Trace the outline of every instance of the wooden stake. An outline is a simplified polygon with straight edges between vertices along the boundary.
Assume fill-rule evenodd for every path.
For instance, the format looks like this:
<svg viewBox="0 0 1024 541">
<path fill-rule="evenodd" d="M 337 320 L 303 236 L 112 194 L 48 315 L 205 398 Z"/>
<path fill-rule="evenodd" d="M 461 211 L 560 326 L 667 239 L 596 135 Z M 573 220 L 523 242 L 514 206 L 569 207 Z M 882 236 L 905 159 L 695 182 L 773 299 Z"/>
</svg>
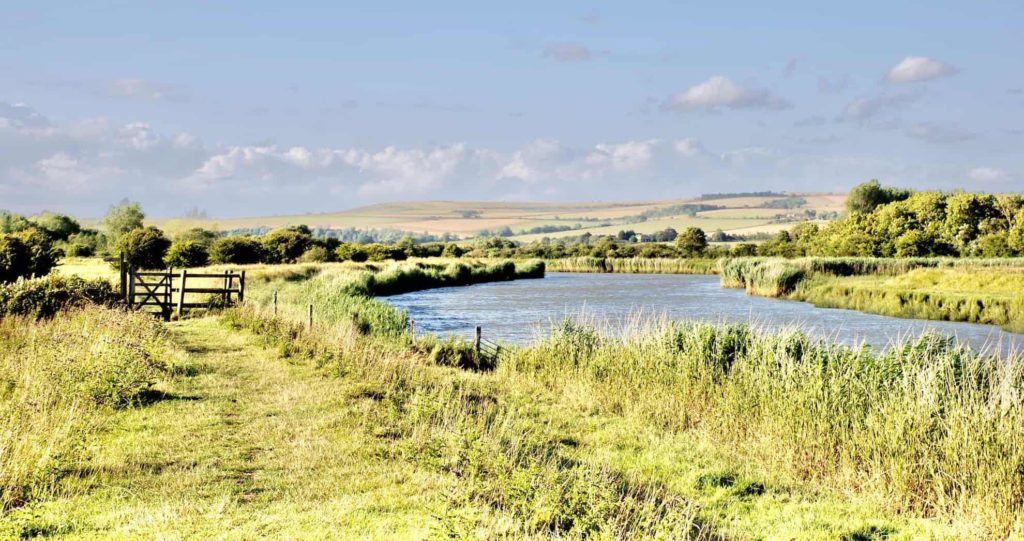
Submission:
<svg viewBox="0 0 1024 541">
<path fill-rule="evenodd" d="M 481 349 L 481 340 L 482 330 L 481 326 L 476 326 L 475 333 L 475 351 L 478 357 L 479 357 Z"/>
<path fill-rule="evenodd" d="M 410 332 L 412 343 L 415 343 L 416 339 L 415 324 L 415 319 L 410 319 Z"/>
<path fill-rule="evenodd" d="M 179 292 L 177 304 L 177 313 L 179 320 L 183 317 L 183 310 L 184 306 L 186 285 L 187 271 L 186 269 L 182 269 L 180 275 L 180 279 Z"/>
<path fill-rule="evenodd" d="M 276 318 L 278 311 L 278 293 L 276 289 L 275 291 L 274 289 L 272 298 L 273 314 Z"/>
<path fill-rule="evenodd" d="M 244 303 L 245 281 L 245 269 L 240 272 L 239 280 L 238 303 L 240 304 Z"/>
<path fill-rule="evenodd" d="M 309 304 L 308 307 L 308 328 L 312 330 L 313 324 L 313 304 Z"/>
</svg>

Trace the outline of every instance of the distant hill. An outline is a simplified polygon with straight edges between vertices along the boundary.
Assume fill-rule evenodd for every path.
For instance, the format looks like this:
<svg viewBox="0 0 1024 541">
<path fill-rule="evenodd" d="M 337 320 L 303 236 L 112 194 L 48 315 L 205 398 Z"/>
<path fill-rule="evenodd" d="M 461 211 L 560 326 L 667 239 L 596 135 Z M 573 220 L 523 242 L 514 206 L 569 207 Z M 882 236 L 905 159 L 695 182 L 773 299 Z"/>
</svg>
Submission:
<svg viewBox="0 0 1024 541">
<path fill-rule="evenodd" d="M 731 233 L 773 231 L 790 227 L 793 223 L 842 211 L 845 194 L 773 193 L 769 194 L 716 194 L 717 198 L 704 198 L 626 202 L 594 202 L 572 203 L 435 201 L 383 203 L 339 212 L 223 219 L 198 217 L 150 220 L 152 224 L 173 232 L 196 226 L 217 230 L 232 230 L 265 227 L 273 228 L 299 224 L 328 229 L 392 229 L 418 233 L 440 234 L 449 233 L 465 238 L 477 236 L 483 231 L 522 240 L 575 235 L 588 231 L 594 234 L 614 234 L 623 228 L 645 233 L 672 227 L 678 229 L 691 226 L 700 227 L 709 233 L 719 229 Z"/>
</svg>

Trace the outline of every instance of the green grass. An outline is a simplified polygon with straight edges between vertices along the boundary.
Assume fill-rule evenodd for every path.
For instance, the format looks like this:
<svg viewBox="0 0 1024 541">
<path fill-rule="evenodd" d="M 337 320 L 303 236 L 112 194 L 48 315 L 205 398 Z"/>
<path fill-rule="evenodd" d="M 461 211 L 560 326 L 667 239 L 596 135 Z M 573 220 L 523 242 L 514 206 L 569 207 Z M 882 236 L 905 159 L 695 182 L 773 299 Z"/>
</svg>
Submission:
<svg viewBox="0 0 1024 541">
<path fill-rule="evenodd" d="M 1024 262 L 1020 259 L 888 258 L 805 258 L 789 260 L 774 258 L 735 258 L 719 261 L 722 286 L 744 288 L 752 294 L 810 302 L 818 306 L 851 309 L 891 316 L 1000 325 L 1007 330 L 1024 333 Z"/>
<path fill-rule="evenodd" d="M 173 367 L 174 353 L 161 326 L 148 316 L 98 308 L 90 308 L 67 313 L 51 321 L 19 318 L 0 318 L 0 467 L 0 513 L 58 492 L 61 479 L 76 469 L 78 460 L 85 448 L 107 424 L 113 409 L 130 406 L 142 400 L 151 383 Z"/>
</svg>

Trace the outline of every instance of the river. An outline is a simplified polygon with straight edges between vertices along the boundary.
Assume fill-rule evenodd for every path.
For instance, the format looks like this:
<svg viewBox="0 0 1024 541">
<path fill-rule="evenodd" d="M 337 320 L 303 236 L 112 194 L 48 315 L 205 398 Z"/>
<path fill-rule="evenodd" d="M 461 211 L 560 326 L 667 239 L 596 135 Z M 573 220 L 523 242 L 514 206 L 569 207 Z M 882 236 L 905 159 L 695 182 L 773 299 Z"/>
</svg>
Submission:
<svg viewBox="0 0 1024 541">
<path fill-rule="evenodd" d="M 481 325 L 486 339 L 526 344 L 546 334 L 551 324 L 567 316 L 594 320 L 613 333 L 627 327 L 639 317 L 655 317 L 716 322 L 748 322 L 768 330 L 797 327 L 813 336 L 853 346 L 865 343 L 882 350 L 895 342 L 917 336 L 930 329 L 955 337 L 978 351 L 998 351 L 1004 354 L 1024 346 L 1024 336 L 1005 332 L 994 326 L 963 323 L 904 319 L 868 314 L 850 310 L 819 308 L 807 303 L 750 296 L 741 290 L 720 288 L 718 276 L 667 274 L 550 273 L 544 279 L 511 281 L 428 290 L 393 296 L 382 299 L 408 312 L 416 320 L 417 331 L 472 336 L 475 326 Z"/>
</svg>

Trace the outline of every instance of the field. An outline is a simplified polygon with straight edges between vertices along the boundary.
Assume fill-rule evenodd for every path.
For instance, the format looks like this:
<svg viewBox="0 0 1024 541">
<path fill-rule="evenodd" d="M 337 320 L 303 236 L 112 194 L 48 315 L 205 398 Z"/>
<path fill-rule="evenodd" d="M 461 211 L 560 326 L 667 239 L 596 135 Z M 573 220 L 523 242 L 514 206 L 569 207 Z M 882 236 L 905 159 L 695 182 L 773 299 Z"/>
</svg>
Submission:
<svg viewBox="0 0 1024 541">
<path fill-rule="evenodd" d="M 0 473 L 13 488 L 0 518 L 0 536 L 49 535 L 73 540 L 101 537 L 272 537 L 427 538 L 446 537 L 914 539 L 996 538 L 1023 534 L 1024 455 L 1021 362 L 976 357 L 932 336 L 884 356 L 816 343 L 797 333 L 764 334 L 744 326 L 641 321 L 627 337 L 605 338 L 585 322 L 561 321 L 540 344 L 510 349 L 494 364 L 487 364 L 462 340 L 409 334 L 405 315 L 371 295 L 511 276 L 508 264 L 456 266 L 418 261 L 386 266 L 345 264 L 253 266 L 247 304 L 219 314 L 197 315 L 164 326 L 147 317 L 100 309 L 63 315 L 50 322 L 8 320 L 0 328 L 0 376 L 31 369 L 0 401 L 0 413 L 35 411 L 13 434 L 24 450 L 0 457 Z M 54 415 L 76 401 L 75 378 L 47 374 L 47 357 L 26 364 L 33 351 L 62 356 L 89 373 L 100 396 L 124 397 L 72 410 L 84 424 L 67 425 Z M 53 409 L 18 409 L 12 399 L 41 403 L 56 399 Z M 63 269 L 102 274 L 83 259 Z M 874 264 L 878 274 L 899 275 L 898 264 Z M 317 307 L 314 328 L 307 328 L 308 305 Z M 138 377 L 110 379 L 122 366 Z M 869 266 L 845 260 L 845 268 L 865 271 Z M 272 314 L 270 300 L 276 291 L 281 304 Z M 81 345 L 96 338 L 107 349 Z M 44 463 L 38 472 L 18 467 Z"/>
<path fill-rule="evenodd" d="M 515 236 L 515 240 L 531 240 L 546 236 L 555 237 L 577 234 L 588 231 L 594 234 L 614 234 L 623 229 L 633 229 L 639 232 L 651 232 L 669 227 L 700 227 L 709 233 L 721 229 L 728 232 L 768 224 L 777 216 L 810 208 L 819 211 L 840 210 L 845 196 L 822 194 L 800 194 L 808 203 L 796 210 L 763 209 L 758 206 L 782 197 L 744 197 L 713 200 L 657 200 L 630 202 L 546 203 L 518 203 L 438 201 L 378 204 L 334 213 L 215 219 L 154 219 L 149 222 L 172 233 L 195 226 L 218 230 L 264 227 L 272 228 L 300 224 L 324 228 L 393 229 L 416 233 L 444 234 L 449 233 L 471 238 L 486 229 L 493 231 L 508 227 L 516 233 L 540 226 L 566 226 L 580 229 L 571 231 L 545 234 Z M 644 223 L 627 223 L 632 219 L 644 213 L 688 203 L 718 205 L 726 208 L 699 214 L 694 218 L 681 214 L 654 218 Z M 601 227 L 604 222 L 613 225 Z"/>
</svg>

